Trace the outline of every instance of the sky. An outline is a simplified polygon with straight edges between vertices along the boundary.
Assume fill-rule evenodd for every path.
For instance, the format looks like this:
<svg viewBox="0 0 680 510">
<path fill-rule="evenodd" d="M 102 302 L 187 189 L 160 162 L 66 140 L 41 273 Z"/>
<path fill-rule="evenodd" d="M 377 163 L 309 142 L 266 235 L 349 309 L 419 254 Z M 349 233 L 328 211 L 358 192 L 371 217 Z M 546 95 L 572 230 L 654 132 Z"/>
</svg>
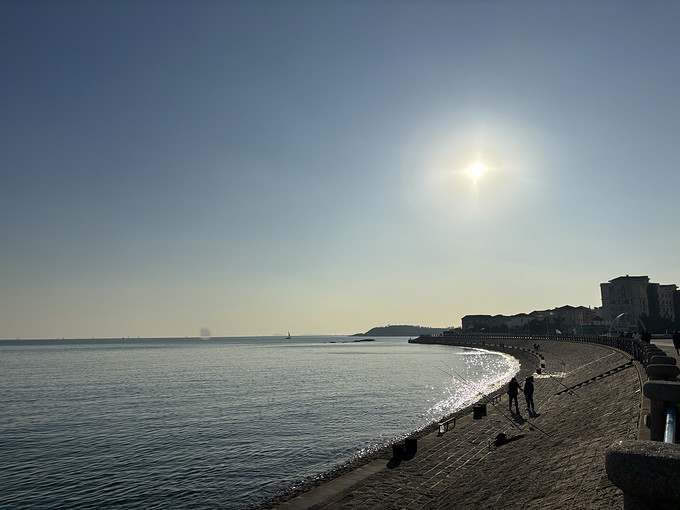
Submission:
<svg viewBox="0 0 680 510">
<path fill-rule="evenodd" d="M 455 327 L 466 314 L 512 314 L 567 305 L 601 306 L 599 284 L 623 275 L 648 275 L 653 282 L 680 284 L 679 255 L 680 3 L 664 1 L 236 1 L 58 1 L 4 0 L 0 10 L 0 338 L 193 337 L 208 327 L 213 336 L 351 334 L 390 324 Z"/>
</svg>

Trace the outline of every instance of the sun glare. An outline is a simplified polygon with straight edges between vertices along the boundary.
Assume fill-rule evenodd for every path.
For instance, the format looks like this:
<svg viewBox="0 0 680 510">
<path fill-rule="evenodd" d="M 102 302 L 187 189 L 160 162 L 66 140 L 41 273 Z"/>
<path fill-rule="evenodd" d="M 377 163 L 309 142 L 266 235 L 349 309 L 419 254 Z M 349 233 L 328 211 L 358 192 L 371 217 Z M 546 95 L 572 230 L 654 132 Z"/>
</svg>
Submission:
<svg viewBox="0 0 680 510">
<path fill-rule="evenodd" d="M 485 170 L 485 168 L 481 163 L 477 162 L 473 164 L 468 168 L 468 172 L 472 179 L 476 181 L 477 180 L 481 177 Z"/>
</svg>

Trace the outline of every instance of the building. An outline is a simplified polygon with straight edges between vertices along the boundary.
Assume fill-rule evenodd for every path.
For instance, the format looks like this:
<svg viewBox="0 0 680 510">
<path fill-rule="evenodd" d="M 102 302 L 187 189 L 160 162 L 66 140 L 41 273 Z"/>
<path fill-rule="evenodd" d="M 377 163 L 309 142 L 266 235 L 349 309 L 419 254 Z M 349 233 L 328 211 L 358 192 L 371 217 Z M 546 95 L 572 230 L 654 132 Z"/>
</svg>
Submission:
<svg viewBox="0 0 680 510">
<path fill-rule="evenodd" d="M 491 315 L 466 315 L 461 319 L 462 327 L 462 331 L 479 330 L 487 327 L 491 319 Z"/>
<path fill-rule="evenodd" d="M 536 318 L 526 313 L 521 313 L 509 317 L 508 326 L 510 329 L 519 330 L 524 330 L 528 331 L 528 324 Z"/>
<path fill-rule="evenodd" d="M 625 275 L 611 280 L 607 283 L 601 283 L 602 315 L 606 321 L 611 322 L 622 313 L 628 314 L 633 319 L 645 319 L 645 322 L 649 321 L 656 322 L 660 319 L 672 323 L 676 321 L 677 313 L 679 304 L 678 299 L 677 284 L 666 284 L 650 283 L 649 276 L 631 276 Z"/>
<path fill-rule="evenodd" d="M 520 313 L 512 316 L 496 315 L 468 315 L 462 318 L 462 332 L 485 332 L 489 333 L 518 332 L 522 331 L 535 334 L 575 333 L 584 334 L 605 334 L 618 316 L 627 314 L 616 322 L 616 327 L 623 329 L 638 329 L 642 326 L 654 333 L 667 331 L 680 327 L 680 291 L 676 284 L 665 284 L 651 283 L 649 276 L 633 276 L 625 275 L 600 284 L 602 303 L 602 307 L 595 308 L 567 305 L 545 310 L 537 310 L 530 313 Z"/>
<path fill-rule="evenodd" d="M 675 319 L 674 302 L 674 293 L 677 289 L 677 286 L 673 284 L 669 285 L 654 284 L 650 284 L 650 290 L 651 290 L 649 298 L 650 302 L 650 315 L 657 315 L 662 318 L 674 321 Z M 651 304 L 653 301 L 655 305 L 655 309 L 652 309 Z"/>
<path fill-rule="evenodd" d="M 603 316 L 606 321 L 611 322 L 620 314 L 625 313 L 634 318 L 649 315 L 649 306 L 648 293 L 649 277 L 645 276 L 627 276 L 615 278 L 607 283 L 600 283 L 603 311 Z"/>
<path fill-rule="evenodd" d="M 467 315 L 461 319 L 462 329 L 464 332 L 473 331 L 484 331 L 482 330 L 491 331 L 498 330 L 506 326 L 509 319 L 508 317 L 501 315 L 497 315 L 493 316 L 489 315 Z"/>
</svg>

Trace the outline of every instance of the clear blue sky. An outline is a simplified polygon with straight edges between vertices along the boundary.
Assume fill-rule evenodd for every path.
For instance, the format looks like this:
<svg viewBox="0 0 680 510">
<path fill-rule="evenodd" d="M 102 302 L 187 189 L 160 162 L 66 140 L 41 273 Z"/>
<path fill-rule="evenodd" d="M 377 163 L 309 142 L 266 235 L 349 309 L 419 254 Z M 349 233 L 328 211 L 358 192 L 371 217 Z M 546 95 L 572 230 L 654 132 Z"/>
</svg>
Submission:
<svg viewBox="0 0 680 510">
<path fill-rule="evenodd" d="M 680 283 L 680 172 L 677 165 L 680 143 L 680 2 L 308 1 L 5 1 L 0 4 L 0 337 L 196 336 L 202 326 L 218 336 L 276 334 L 354 333 L 385 324 L 457 325 L 466 313 L 510 314 L 565 305 L 600 306 L 599 283 L 624 274 L 648 275 L 657 283 Z M 466 170 L 475 162 L 484 166 L 477 181 Z"/>
</svg>

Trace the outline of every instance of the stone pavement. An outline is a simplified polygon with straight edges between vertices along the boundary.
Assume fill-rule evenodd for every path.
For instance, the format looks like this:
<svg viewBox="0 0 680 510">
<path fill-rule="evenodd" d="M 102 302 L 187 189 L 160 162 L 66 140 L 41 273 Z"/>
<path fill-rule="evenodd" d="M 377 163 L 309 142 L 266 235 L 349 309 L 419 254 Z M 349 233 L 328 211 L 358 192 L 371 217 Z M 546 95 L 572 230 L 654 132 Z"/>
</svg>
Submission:
<svg viewBox="0 0 680 510">
<path fill-rule="evenodd" d="M 544 357 L 545 367 L 535 381 L 536 414 L 532 417 L 520 404 L 520 414 L 510 414 L 506 394 L 498 405 L 487 404 L 487 416 L 475 420 L 469 409 L 458 417 L 456 426 L 440 436 L 435 432 L 419 437 L 415 457 L 396 463 L 390 459 L 390 452 L 361 467 L 286 501 L 278 500 L 260 507 L 287 510 L 322 509 L 549 509 L 574 508 L 602 509 L 623 507 L 623 493 L 609 482 L 604 467 L 604 449 L 620 439 L 637 439 L 640 421 L 641 381 L 644 371 L 624 353 L 601 345 L 542 340 L 539 351 Z M 486 347 L 513 353 L 522 363 L 521 380 L 539 366 L 540 360 L 531 354 L 508 347 L 532 349 L 532 341 L 505 341 L 506 348 Z M 498 433 L 503 433 L 512 440 L 498 447 L 492 444 Z"/>
</svg>

